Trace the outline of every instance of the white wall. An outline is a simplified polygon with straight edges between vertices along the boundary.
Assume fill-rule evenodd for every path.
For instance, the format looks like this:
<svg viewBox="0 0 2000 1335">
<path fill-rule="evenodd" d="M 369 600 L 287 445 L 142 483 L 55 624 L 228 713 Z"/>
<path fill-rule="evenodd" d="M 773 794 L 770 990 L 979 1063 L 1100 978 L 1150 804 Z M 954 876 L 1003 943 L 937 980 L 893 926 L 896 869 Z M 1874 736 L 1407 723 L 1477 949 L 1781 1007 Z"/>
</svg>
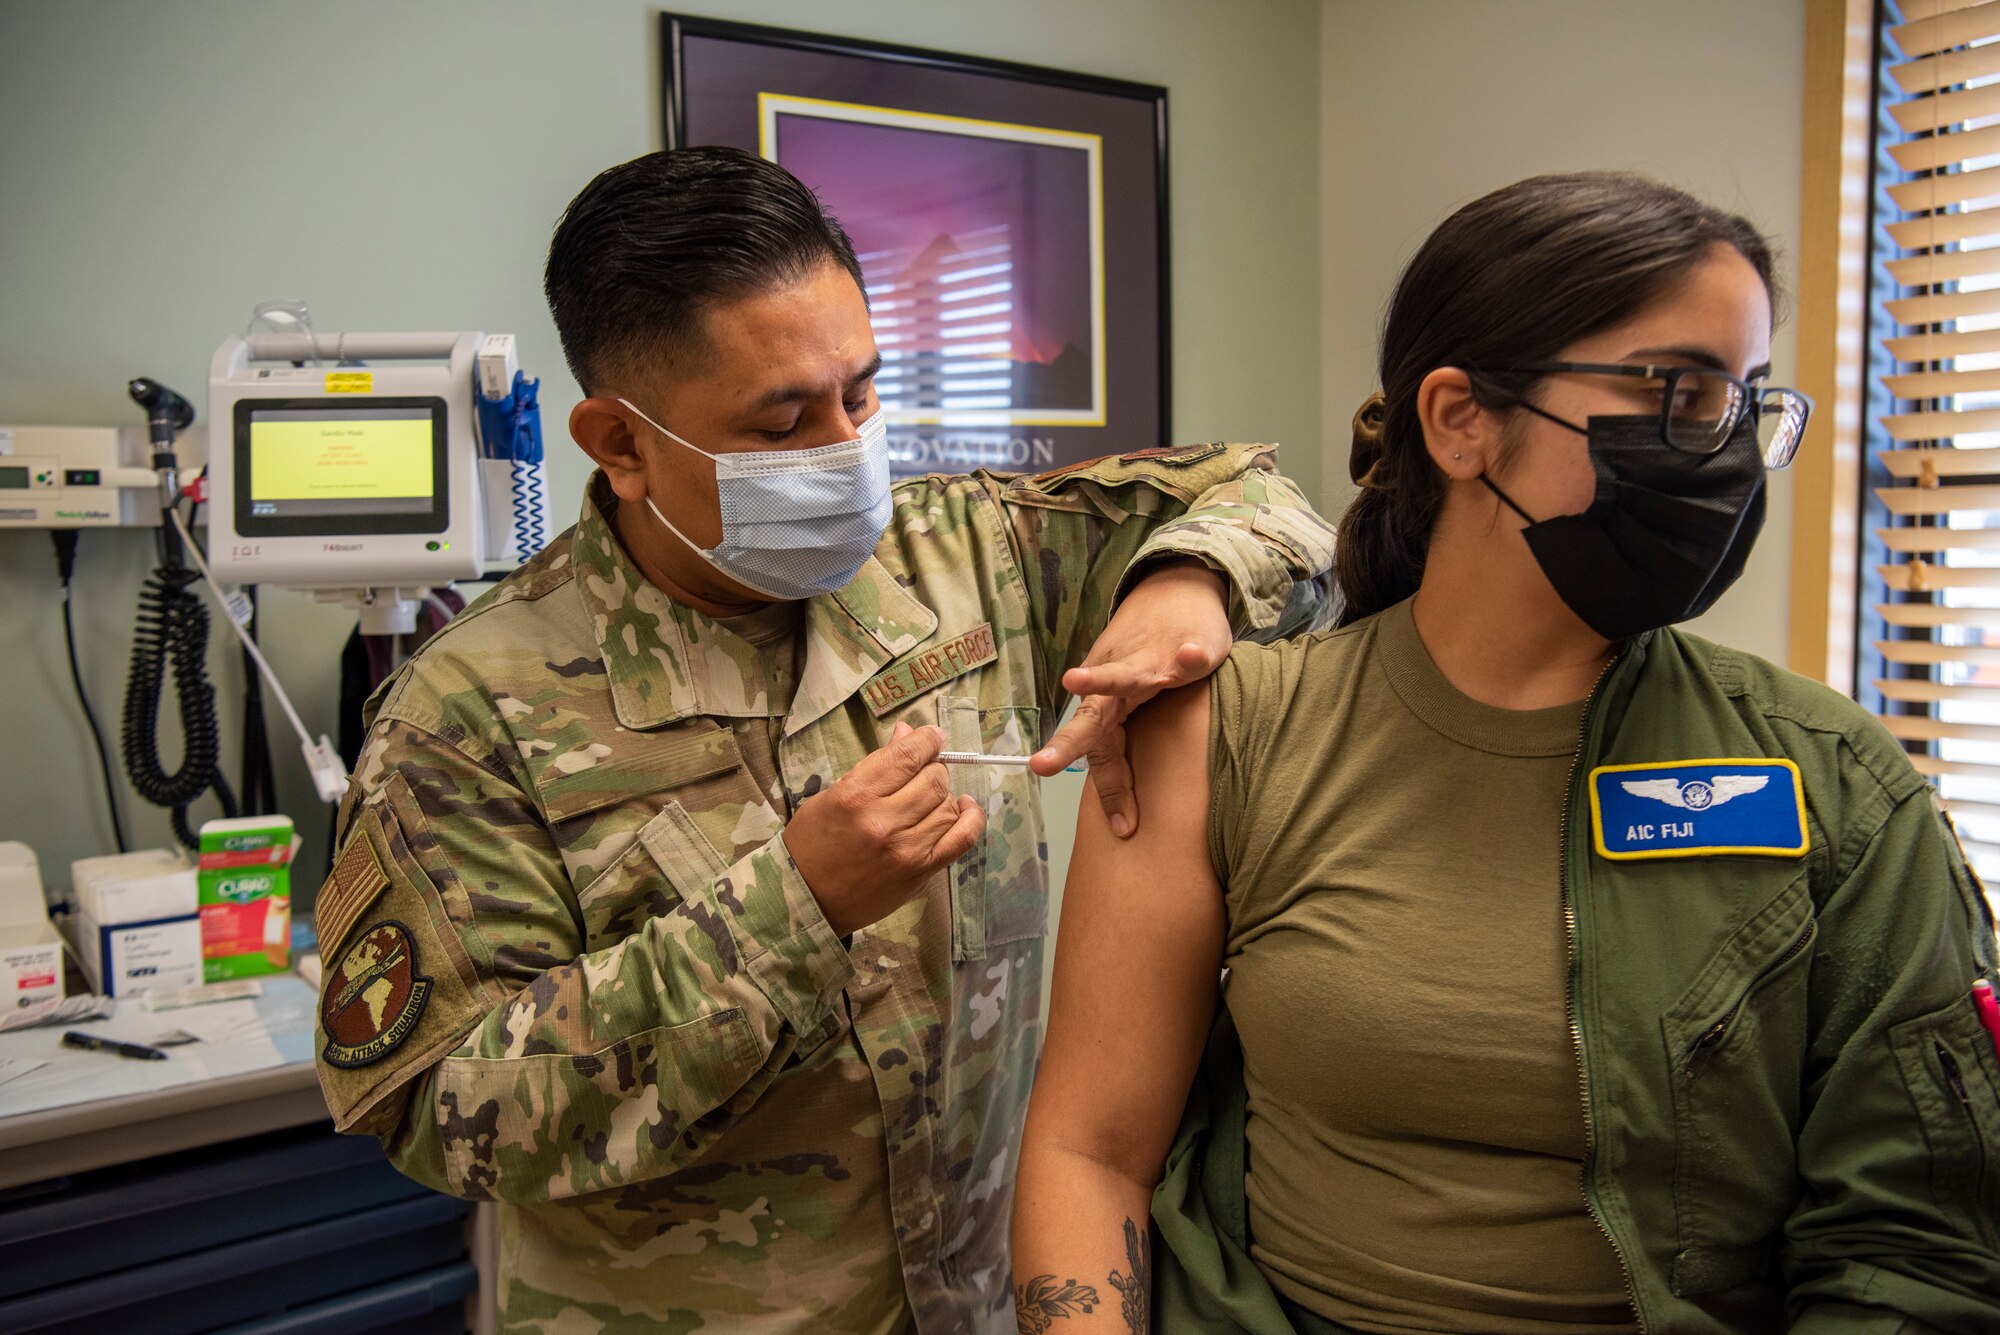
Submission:
<svg viewBox="0 0 2000 1335">
<path fill-rule="evenodd" d="M 484 328 L 518 333 L 525 366 L 542 377 L 558 522 L 575 513 L 586 468 L 561 426 L 575 398 L 538 287 L 549 231 L 562 206 L 597 170 L 660 146 L 658 9 L 635 0 L 181 0 L 0 0 L 0 423 L 115 424 L 139 420 L 122 393 L 126 377 L 148 373 L 204 404 L 209 355 L 261 299 L 305 297 L 323 330 Z M 946 4 L 912 0 L 685 0 L 684 10 L 1041 64 L 1169 86 L 1175 434 L 1181 437 L 1292 441 L 1286 466 L 1311 491 L 1318 487 L 1317 5 L 1314 0 L 981 0 Z M 53 565 L 44 533 L 0 533 L 0 735 L 13 745 L 0 779 L 0 837 L 29 839 L 58 886 L 73 858 L 109 849 L 109 826 L 64 667 Z M 120 711 L 133 601 L 151 557 L 141 533 L 87 535 L 77 593 L 87 679 L 102 717 Z M 268 597 L 265 643 L 313 731 L 333 731 L 338 651 L 352 620 L 279 592 Z M 289 739 L 276 736 L 282 802 L 308 835 L 307 867 L 323 856 L 325 824 Z M 232 767 L 240 673 L 217 628 L 215 658 Z M 1065 860 L 1076 787 L 1069 780 L 1050 787 L 1052 852 Z M 143 845 L 167 842 L 165 816 L 127 798 Z"/>
<path fill-rule="evenodd" d="M 1374 387 L 1378 328 L 1396 275 L 1430 230 L 1456 207 L 1508 182 L 1543 172 L 1604 168 L 1644 171 L 1750 218 L 1778 242 L 1786 285 L 1796 280 L 1804 25 L 1804 0 L 1394 0 L 1324 0 L 1322 11 L 1321 179 L 1325 507 L 1335 514 L 1351 495 L 1347 463 L 1350 415 Z M 1783 663 L 1786 655 L 1791 505 L 1789 478 L 1775 476 L 1765 532 L 1742 580 L 1694 630 Z M 1774 382 L 1786 383 L 1794 365 L 1792 335 L 1783 329 L 1773 341 Z"/>
</svg>

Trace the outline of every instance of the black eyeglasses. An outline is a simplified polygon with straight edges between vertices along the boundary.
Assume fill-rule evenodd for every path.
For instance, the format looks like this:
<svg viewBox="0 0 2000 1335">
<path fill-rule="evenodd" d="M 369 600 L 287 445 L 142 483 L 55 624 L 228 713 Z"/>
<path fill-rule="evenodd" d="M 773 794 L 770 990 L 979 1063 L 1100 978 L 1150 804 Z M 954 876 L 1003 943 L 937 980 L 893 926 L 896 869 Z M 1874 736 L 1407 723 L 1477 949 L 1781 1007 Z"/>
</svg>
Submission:
<svg viewBox="0 0 2000 1335">
<path fill-rule="evenodd" d="M 1611 375 L 1662 381 L 1660 429 L 1662 442 L 1675 450 L 1698 455 L 1713 454 L 1724 445 L 1746 413 L 1756 426 L 1764 465 L 1772 470 L 1784 468 L 1793 460 L 1812 409 L 1812 399 L 1801 391 L 1785 387 L 1761 387 L 1712 369 L 1699 367 L 1587 363 L 1554 361 L 1519 363 L 1511 366 L 1485 369 L 1481 374 L 1578 374 Z"/>
</svg>

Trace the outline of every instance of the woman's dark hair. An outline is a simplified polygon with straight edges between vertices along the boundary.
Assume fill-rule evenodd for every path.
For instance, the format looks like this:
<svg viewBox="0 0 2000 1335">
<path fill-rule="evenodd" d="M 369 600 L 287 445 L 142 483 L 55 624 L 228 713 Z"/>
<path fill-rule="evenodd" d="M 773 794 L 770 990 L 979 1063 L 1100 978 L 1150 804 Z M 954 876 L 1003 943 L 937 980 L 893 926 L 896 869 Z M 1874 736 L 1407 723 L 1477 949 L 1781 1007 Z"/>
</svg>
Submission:
<svg viewBox="0 0 2000 1335">
<path fill-rule="evenodd" d="M 1335 573 L 1342 597 L 1341 624 L 1377 613 L 1416 592 L 1444 494 L 1444 477 L 1429 457 L 1417 411 L 1417 392 L 1424 378 L 1440 366 L 1476 369 L 1553 359 L 1565 346 L 1626 321 L 1669 292 L 1719 244 L 1733 247 L 1752 264 L 1777 304 L 1771 247 L 1750 222 L 1646 177 L 1627 173 L 1587 172 L 1531 178 L 1500 189 L 1460 209 L 1434 231 L 1405 268 L 1389 306 L 1378 359 L 1382 402 L 1358 413 L 1351 473 L 1364 485 L 1339 522 Z M 1539 377 L 1523 374 L 1474 376 L 1473 393 L 1488 408 L 1510 408 Z"/>
<path fill-rule="evenodd" d="M 610 378 L 629 373 L 634 358 L 685 351 L 701 342 L 700 318 L 707 306 L 806 278 L 820 265 L 835 263 L 862 285 L 862 274 L 849 238 L 808 187 L 777 164 L 735 148 L 698 147 L 650 153 L 601 172 L 575 197 L 557 224 L 547 258 L 544 287 L 567 363 L 585 394 L 595 393 Z"/>
</svg>

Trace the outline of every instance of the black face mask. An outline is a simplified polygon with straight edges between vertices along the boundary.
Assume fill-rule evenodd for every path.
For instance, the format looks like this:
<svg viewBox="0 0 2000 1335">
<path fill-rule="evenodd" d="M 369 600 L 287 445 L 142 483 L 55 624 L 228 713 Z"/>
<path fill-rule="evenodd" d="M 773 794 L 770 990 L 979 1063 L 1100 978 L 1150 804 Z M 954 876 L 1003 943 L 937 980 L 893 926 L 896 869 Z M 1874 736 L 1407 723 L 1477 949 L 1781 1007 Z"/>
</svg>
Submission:
<svg viewBox="0 0 2000 1335">
<path fill-rule="evenodd" d="M 1704 457 L 1675 450 L 1662 441 L 1658 415 L 1589 417 L 1585 433 L 1597 484 L 1593 504 L 1583 513 L 1535 521 L 1482 474 L 1481 481 L 1529 524 L 1522 533 L 1542 570 L 1566 605 L 1599 634 L 1614 642 L 1695 617 L 1708 610 L 1741 574 L 1765 519 L 1764 467 L 1755 424 L 1746 417 L 1719 450 Z"/>
</svg>

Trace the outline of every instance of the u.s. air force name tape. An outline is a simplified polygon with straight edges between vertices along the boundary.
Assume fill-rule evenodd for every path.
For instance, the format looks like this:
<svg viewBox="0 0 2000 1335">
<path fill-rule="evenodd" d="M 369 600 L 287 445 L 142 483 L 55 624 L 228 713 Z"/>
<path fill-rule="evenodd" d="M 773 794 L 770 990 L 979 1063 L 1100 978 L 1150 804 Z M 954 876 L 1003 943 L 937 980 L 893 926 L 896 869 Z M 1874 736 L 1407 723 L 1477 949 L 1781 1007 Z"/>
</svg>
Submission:
<svg viewBox="0 0 2000 1335">
<path fill-rule="evenodd" d="M 863 694 L 873 714 L 879 716 L 942 683 L 995 661 L 999 655 L 991 623 L 982 623 L 971 630 L 936 644 L 920 648 L 892 667 L 865 683 Z"/>
<path fill-rule="evenodd" d="M 1593 839 L 1597 854 L 1612 861 L 1704 856 L 1747 855 L 1795 858 L 1806 853 L 1809 843 L 1802 779 L 1797 765 L 1785 759 L 1717 758 L 1606 766 L 1593 769 L 1588 776 Z"/>
</svg>

